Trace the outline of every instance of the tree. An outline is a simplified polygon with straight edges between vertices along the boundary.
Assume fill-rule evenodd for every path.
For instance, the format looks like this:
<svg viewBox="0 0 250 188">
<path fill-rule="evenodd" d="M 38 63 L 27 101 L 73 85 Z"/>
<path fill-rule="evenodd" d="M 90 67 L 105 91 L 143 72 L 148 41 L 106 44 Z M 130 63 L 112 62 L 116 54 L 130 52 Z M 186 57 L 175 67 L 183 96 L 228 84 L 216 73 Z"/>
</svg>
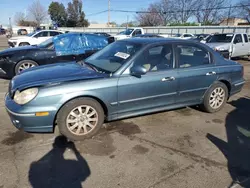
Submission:
<svg viewBox="0 0 250 188">
<path fill-rule="evenodd" d="M 169 12 L 172 12 L 173 11 L 172 6 L 173 1 L 169 0 L 161 0 L 160 2 L 156 3 L 153 5 L 157 11 L 161 19 L 162 23 L 162 25 L 166 25 L 171 22 L 173 21 L 173 14 Z"/>
<path fill-rule="evenodd" d="M 68 17 L 67 26 L 70 27 L 87 27 L 89 24 L 88 20 L 85 19 L 85 15 L 83 11 L 82 10 L 82 1 L 80 0 L 73 0 L 73 1 L 68 3 L 68 6 L 67 11 Z"/>
<path fill-rule="evenodd" d="M 48 12 L 52 21 L 56 23 L 59 27 L 63 27 L 66 26 L 67 20 L 67 13 L 63 4 L 61 3 L 55 2 L 51 2 L 51 4 L 49 6 Z"/>
<path fill-rule="evenodd" d="M 238 8 L 238 17 L 240 17 L 246 19 L 250 24 L 250 1 L 248 0 L 240 0 L 238 4 L 236 4 L 242 7 Z M 249 6 L 246 6 L 247 5 Z"/>
<path fill-rule="evenodd" d="M 34 20 L 36 22 L 37 26 L 41 26 L 40 25 L 47 17 L 47 12 L 43 5 L 41 4 L 39 0 L 35 0 L 28 8 L 28 11 L 33 21 Z"/>
<path fill-rule="evenodd" d="M 159 14 L 157 8 L 156 10 L 155 4 L 150 4 L 149 8 L 148 9 L 144 11 L 140 11 L 136 16 L 136 20 L 138 21 L 140 26 L 158 26 L 163 24 L 162 19 Z"/>
<path fill-rule="evenodd" d="M 226 6 L 228 4 L 227 0 L 199 0 L 196 5 L 196 9 L 201 11 L 198 11 L 194 12 L 194 14 L 198 22 L 204 24 L 213 24 L 219 21 L 220 20 L 226 15 L 227 11 L 219 8 Z"/>
<path fill-rule="evenodd" d="M 171 10 L 176 10 L 172 14 L 174 22 L 184 23 L 187 22 L 190 17 L 191 19 L 191 15 L 192 17 L 194 13 L 192 10 L 196 7 L 197 2 L 201 1 L 199 0 L 171 0 Z"/>
<path fill-rule="evenodd" d="M 26 20 L 25 14 L 22 12 L 17 12 L 14 17 L 14 21 L 18 26 L 22 26 L 22 22 Z"/>
</svg>

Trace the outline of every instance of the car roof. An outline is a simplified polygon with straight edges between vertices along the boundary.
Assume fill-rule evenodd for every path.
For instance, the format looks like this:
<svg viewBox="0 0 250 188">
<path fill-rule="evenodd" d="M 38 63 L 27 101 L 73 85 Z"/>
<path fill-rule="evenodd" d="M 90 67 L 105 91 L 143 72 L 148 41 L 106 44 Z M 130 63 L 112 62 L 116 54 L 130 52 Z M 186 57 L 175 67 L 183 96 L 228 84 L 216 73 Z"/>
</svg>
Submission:
<svg viewBox="0 0 250 188">
<path fill-rule="evenodd" d="M 192 41 L 183 40 L 183 39 L 167 38 L 140 38 L 134 37 L 136 38 L 131 38 L 122 40 L 120 41 L 125 41 L 132 42 L 140 44 L 153 44 L 161 42 L 180 42 L 185 43 L 183 42 L 189 43 Z"/>
</svg>

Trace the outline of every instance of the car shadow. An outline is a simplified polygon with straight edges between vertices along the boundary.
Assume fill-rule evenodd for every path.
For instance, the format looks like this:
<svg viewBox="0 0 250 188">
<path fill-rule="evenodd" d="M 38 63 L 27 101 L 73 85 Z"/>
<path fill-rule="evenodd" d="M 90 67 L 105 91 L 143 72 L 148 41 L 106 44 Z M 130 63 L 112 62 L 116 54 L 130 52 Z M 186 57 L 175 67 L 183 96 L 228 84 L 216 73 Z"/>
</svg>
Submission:
<svg viewBox="0 0 250 188">
<path fill-rule="evenodd" d="M 53 148 L 39 160 L 34 162 L 30 165 L 29 174 L 29 179 L 30 183 L 33 188 L 70 188 L 68 187 L 77 188 L 82 188 L 82 183 L 89 177 L 91 173 L 88 165 L 85 159 L 81 156 L 79 152 L 76 148 L 73 142 L 68 142 L 66 137 L 62 136 L 57 136 L 53 144 Z M 77 160 L 67 159 L 64 158 L 64 153 L 67 148 L 72 150 Z"/>
<path fill-rule="evenodd" d="M 235 184 L 239 184 L 244 187 L 250 187 L 250 115 L 249 111 L 250 107 L 250 98 L 242 98 L 228 103 L 235 107 L 235 109 L 229 113 L 226 118 L 226 123 L 225 125 L 227 138 L 227 142 L 211 134 L 207 134 L 207 138 L 215 145 L 216 145 L 224 155 L 226 157 L 228 166 L 228 170 L 232 178 L 232 183 L 228 186 L 231 187 Z"/>
</svg>

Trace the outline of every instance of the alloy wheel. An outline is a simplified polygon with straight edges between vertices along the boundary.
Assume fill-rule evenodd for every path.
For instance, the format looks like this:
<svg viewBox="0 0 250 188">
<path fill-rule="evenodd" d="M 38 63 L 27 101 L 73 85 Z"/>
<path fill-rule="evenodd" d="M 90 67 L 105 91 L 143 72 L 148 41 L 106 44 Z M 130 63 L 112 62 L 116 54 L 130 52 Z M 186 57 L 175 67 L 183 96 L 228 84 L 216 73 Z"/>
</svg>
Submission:
<svg viewBox="0 0 250 188">
<path fill-rule="evenodd" d="M 73 109 L 68 115 L 66 120 L 66 124 L 69 131 L 74 134 L 79 136 L 88 134 L 89 133 L 94 129 L 98 122 L 98 114 L 96 110 L 92 107 L 88 105 L 82 105 Z"/>
<path fill-rule="evenodd" d="M 37 66 L 32 63 L 28 62 L 25 62 L 21 64 L 18 68 L 18 73 L 19 73 L 24 70 L 28 69 L 32 67 L 33 67 Z"/>
<path fill-rule="evenodd" d="M 209 101 L 209 106 L 210 104 L 211 108 L 216 109 L 220 108 L 223 103 L 225 99 L 225 92 L 223 88 L 222 87 L 218 87 L 214 89 L 211 93 Z"/>
</svg>

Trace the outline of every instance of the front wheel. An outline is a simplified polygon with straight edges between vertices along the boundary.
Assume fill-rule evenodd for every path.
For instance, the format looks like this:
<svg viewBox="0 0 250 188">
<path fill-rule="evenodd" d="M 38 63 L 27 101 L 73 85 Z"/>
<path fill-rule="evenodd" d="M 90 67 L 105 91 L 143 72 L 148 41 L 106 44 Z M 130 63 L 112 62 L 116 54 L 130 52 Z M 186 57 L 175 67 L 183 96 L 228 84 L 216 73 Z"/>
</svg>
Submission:
<svg viewBox="0 0 250 188">
<path fill-rule="evenodd" d="M 90 138 L 96 134 L 102 126 L 104 121 L 104 112 L 102 106 L 95 100 L 91 98 L 87 98 L 83 97 L 82 98 L 78 98 L 68 102 L 61 108 L 57 116 L 57 122 L 59 130 L 62 134 L 72 140 L 82 140 L 88 138 Z"/>
<path fill-rule="evenodd" d="M 228 89 L 226 85 L 224 83 L 220 82 L 215 82 L 207 91 L 204 97 L 202 108 L 205 111 L 209 113 L 213 113 L 218 111 L 221 110 L 227 101 L 228 97 Z"/>
</svg>

